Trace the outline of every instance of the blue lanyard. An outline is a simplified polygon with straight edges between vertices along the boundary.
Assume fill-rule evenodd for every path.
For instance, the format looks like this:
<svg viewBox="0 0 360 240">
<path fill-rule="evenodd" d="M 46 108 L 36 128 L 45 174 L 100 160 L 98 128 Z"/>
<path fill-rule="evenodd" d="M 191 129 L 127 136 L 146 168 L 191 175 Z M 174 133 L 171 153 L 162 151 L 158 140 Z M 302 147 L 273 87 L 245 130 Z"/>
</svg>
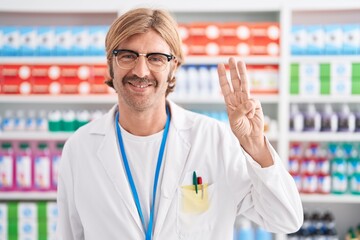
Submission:
<svg viewBox="0 0 360 240">
<path fill-rule="evenodd" d="M 139 199 L 134 181 L 131 172 L 126 155 L 123 141 L 119 124 L 119 112 L 117 112 L 116 117 L 117 122 L 116 123 L 116 127 L 118 140 L 123 161 L 127 176 L 131 189 L 135 204 L 136 204 L 137 210 L 142 222 L 143 227 L 146 234 L 146 240 L 151 240 L 152 236 L 153 221 L 154 215 L 154 209 L 156 196 L 157 186 L 160 171 L 166 142 L 169 128 L 170 120 L 170 115 L 168 107 L 166 107 L 167 118 L 165 127 L 159 152 L 158 157 L 155 175 L 153 187 L 153 196 L 151 208 L 150 213 L 150 217 L 149 221 L 148 228 L 145 227 L 145 222 L 142 211 Z"/>
</svg>

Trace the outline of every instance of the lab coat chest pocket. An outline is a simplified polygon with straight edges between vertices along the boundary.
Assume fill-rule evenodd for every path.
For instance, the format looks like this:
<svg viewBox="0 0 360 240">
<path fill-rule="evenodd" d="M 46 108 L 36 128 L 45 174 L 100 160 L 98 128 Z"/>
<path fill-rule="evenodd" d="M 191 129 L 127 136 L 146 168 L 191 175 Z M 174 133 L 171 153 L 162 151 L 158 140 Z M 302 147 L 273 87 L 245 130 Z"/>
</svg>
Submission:
<svg viewBox="0 0 360 240">
<path fill-rule="evenodd" d="M 198 186 L 198 190 L 197 194 L 194 185 L 189 185 L 188 182 L 179 187 L 178 192 L 177 222 L 177 230 L 180 236 L 185 237 L 189 237 L 189 239 L 196 236 L 200 237 L 208 234 L 212 228 L 213 223 L 216 218 L 216 205 L 217 207 L 216 185 L 215 183 L 203 182 L 203 184 Z M 192 178 L 192 172 L 186 174 L 185 178 Z M 205 177 L 205 181 L 207 181 Z"/>
</svg>

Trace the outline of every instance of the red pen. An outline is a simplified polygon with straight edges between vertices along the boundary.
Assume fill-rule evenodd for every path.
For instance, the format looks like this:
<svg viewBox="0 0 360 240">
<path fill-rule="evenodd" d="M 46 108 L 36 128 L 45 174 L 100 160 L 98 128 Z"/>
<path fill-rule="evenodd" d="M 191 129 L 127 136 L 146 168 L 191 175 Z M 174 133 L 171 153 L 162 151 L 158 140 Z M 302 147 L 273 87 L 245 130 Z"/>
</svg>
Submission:
<svg viewBox="0 0 360 240">
<path fill-rule="evenodd" d="M 202 193 L 201 197 L 203 200 L 203 189 L 202 178 L 201 177 L 197 177 L 197 184 L 200 185 L 201 189 L 201 193 Z"/>
</svg>

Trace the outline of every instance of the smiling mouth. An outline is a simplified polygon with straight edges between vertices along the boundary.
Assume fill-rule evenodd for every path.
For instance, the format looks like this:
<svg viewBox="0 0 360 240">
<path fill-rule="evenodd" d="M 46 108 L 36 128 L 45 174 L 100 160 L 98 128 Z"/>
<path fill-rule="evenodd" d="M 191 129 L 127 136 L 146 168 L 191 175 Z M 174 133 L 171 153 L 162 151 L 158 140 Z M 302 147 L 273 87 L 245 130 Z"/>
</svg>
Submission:
<svg viewBox="0 0 360 240">
<path fill-rule="evenodd" d="M 152 85 L 153 84 L 137 84 L 132 82 L 128 82 L 129 84 L 135 87 L 140 88 L 145 88 Z"/>
</svg>

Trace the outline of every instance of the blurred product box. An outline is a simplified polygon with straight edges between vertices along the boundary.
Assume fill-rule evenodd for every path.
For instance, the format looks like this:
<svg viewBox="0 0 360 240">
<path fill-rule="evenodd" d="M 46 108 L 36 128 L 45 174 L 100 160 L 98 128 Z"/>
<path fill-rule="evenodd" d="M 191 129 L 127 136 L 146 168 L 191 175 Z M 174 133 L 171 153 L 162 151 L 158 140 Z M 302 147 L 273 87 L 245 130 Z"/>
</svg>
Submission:
<svg viewBox="0 0 360 240">
<path fill-rule="evenodd" d="M 306 53 L 307 47 L 307 42 L 308 40 L 307 33 L 308 35 L 306 27 L 301 25 L 296 25 L 292 27 L 291 32 L 290 47 L 290 51 L 292 55 L 302 55 Z"/>
<path fill-rule="evenodd" d="M 2 93 L 5 94 L 27 94 L 31 93 L 31 89 L 32 89 L 30 81 L 31 77 L 31 68 L 30 66 L 22 65 L 3 65 L 1 69 L 0 78 L 1 80 L 2 78 Z"/>
<path fill-rule="evenodd" d="M 278 83 L 279 75 L 278 66 L 276 65 L 250 65 L 248 66 L 247 67 L 248 75 L 250 82 L 250 88 L 252 93 L 259 94 L 277 94 L 279 89 Z"/>
<path fill-rule="evenodd" d="M 188 44 L 189 50 L 189 54 L 194 55 L 205 55 L 214 56 L 219 55 L 220 50 L 219 47 L 219 40 L 220 34 L 219 25 L 212 23 L 204 23 L 201 22 L 189 24 L 188 28 L 190 33 L 189 46 Z"/>
<path fill-rule="evenodd" d="M 343 43 L 343 33 L 341 25 L 326 25 L 325 28 L 325 54 L 340 54 L 342 53 Z"/>
<path fill-rule="evenodd" d="M 88 66 L 70 65 L 61 65 L 60 68 L 60 78 L 59 80 L 61 84 L 61 93 L 64 94 L 86 94 L 90 93 L 89 76 L 90 78 L 90 69 Z"/>
<path fill-rule="evenodd" d="M 89 52 L 84 55 L 99 56 L 104 56 L 105 54 L 105 40 L 108 29 L 108 26 L 103 26 L 99 25 L 101 26 L 88 26 L 89 38 L 89 47 L 88 51 Z"/>
<path fill-rule="evenodd" d="M 73 38 L 71 47 L 70 52 L 69 54 L 73 56 L 80 56 L 89 55 L 90 38 L 89 37 L 90 35 L 87 27 L 81 26 L 73 26 L 75 27 L 71 27 L 71 32 L 72 38 Z"/>
<path fill-rule="evenodd" d="M 20 36 L 20 51 L 19 55 L 24 56 L 33 56 L 35 55 L 38 44 L 37 33 L 36 29 L 33 27 L 21 27 L 19 28 Z"/>
<path fill-rule="evenodd" d="M 107 75 L 108 77 L 108 69 L 107 65 L 93 65 L 91 69 L 92 69 L 92 71 L 90 91 L 93 94 L 106 94 L 110 92 L 112 92 L 112 88 L 111 88 L 104 83 L 106 78 Z"/>
<path fill-rule="evenodd" d="M 60 82 L 58 81 L 59 77 L 59 71 L 60 73 L 59 67 L 55 66 L 47 65 L 34 65 L 32 68 L 32 74 L 31 78 L 32 86 L 32 94 L 59 94 L 61 89 Z"/>
<path fill-rule="evenodd" d="M 325 33 L 324 28 L 320 25 L 311 25 L 313 26 L 309 26 L 306 28 L 307 34 L 306 33 L 307 39 L 307 45 L 306 50 L 307 54 L 315 55 L 319 55 L 324 53 L 325 47 Z"/>
<path fill-rule="evenodd" d="M 36 54 L 34 55 L 41 56 L 48 56 L 55 55 L 55 31 L 54 27 L 40 26 L 38 27 L 37 28 L 37 39 L 38 43 L 37 45 Z"/>
<path fill-rule="evenodd" d="M 67 26 L 59 26 L 55 27 L 55 54 L 53 55 L 60 56 L 66 56 L 71 55 L 71 51 L 73 43 L 73 40 L 71 28 Z"/>
<path fill-rule="evenodd" d="M 225 23 L 221 25 L 220 32 L 220 54 L 223 55 L 239 55 L 246 56 L 250 54 L 250 38 L 251 40 L 250 32 L 250 28 L 247 23 L 229 22 L 230 23 Z"/>
<path fill-rule="evenodd" d="M 0 42 L 2 42 L 2 46 L 0 49 L 0 56 L 17 56 L 19 55 L 20 45 L 20 32 L 18 28 L 13 26 L 3 26 L 5 27 L 1 27 L 2 36 L 2 40 Z"/>
<path fill-rule="evenodd" d="M 342 52 L 345 54 L 360 54 L 360 25 L 352 24 L 347 24 L 342 26 L 343 38 L 343 45 Z"/>
</svg>

